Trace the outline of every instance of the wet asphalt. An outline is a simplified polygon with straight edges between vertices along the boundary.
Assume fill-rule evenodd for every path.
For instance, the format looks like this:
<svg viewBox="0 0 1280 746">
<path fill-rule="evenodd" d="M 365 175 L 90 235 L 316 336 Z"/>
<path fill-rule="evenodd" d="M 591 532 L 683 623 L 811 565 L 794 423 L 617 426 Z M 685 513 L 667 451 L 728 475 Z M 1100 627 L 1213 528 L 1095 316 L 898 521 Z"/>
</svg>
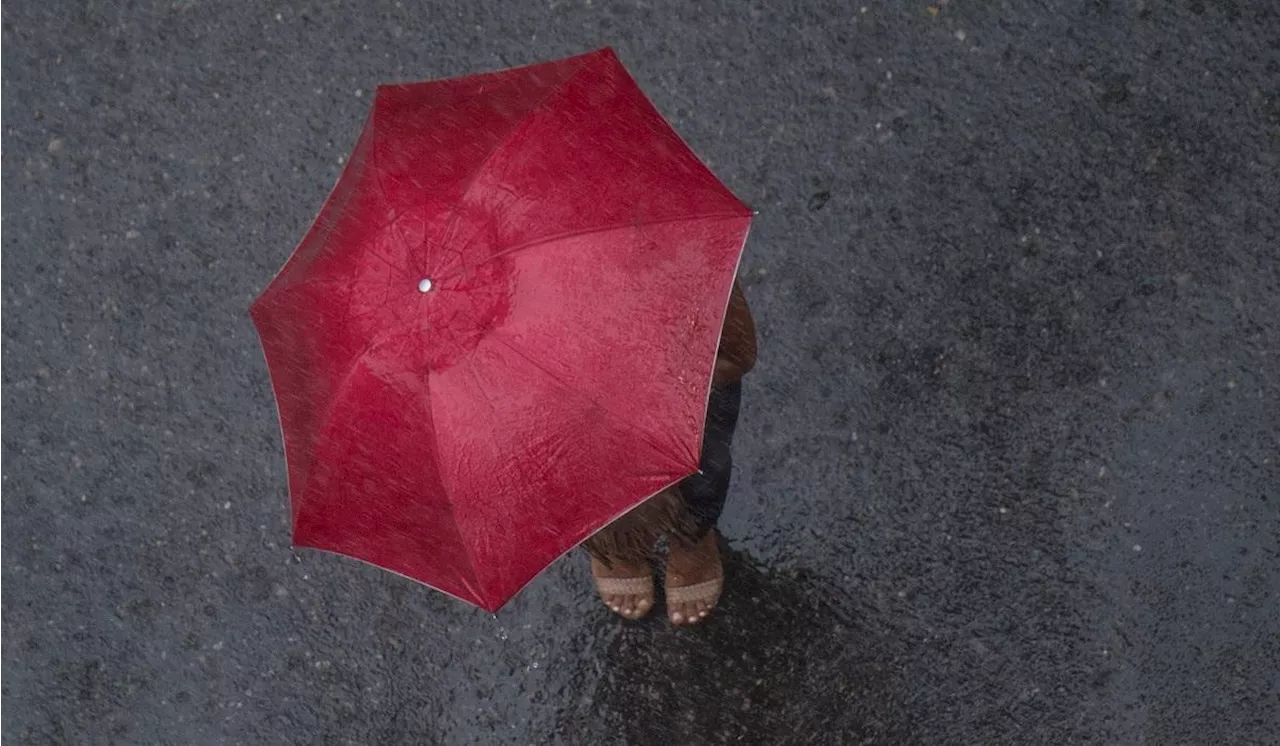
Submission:
<svg viewBox="0 0 1280 746">
<path fill-rule="evenodd" d="M 1275 744 L 1280 732 L 1280 16 L 1273 3 L 1228 0 L 999 3 L 544 2 L 530 3 L 87 3 L 21 1 L 3 6 L 3 732 L 12 743 L 883 744 Z M 732 495 L 723 521 L 729 583 L 720 611 L 703 629 L 671 631 L 662 619 L 623 624 L 595 602 L 581 556 L 563 559 L 494 617 L 404 580 L 345 559 L 290 549 L 285 474 L 268 377 L 246 310 L 305 230 L 338 173 L 378 82 L 446 76 L 579 53 L 612 44 L 660 109 L 730 187 L 758 210 L 742 273 L 761 331 L 761 367 L 747 380 Z"/>
</svg>

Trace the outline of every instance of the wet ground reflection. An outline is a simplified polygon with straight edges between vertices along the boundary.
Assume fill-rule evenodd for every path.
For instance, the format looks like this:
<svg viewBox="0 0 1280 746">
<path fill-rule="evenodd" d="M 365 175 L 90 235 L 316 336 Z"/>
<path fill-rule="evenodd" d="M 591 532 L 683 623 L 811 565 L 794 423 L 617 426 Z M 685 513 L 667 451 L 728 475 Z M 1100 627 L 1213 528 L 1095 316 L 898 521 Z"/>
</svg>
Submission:
<svg viewBox="0 0 1280 746">
<path fill-rule="evenodd" d="M 886 692 L 893 652 L 888 644 L 856 621 L 855 614 L 843 610 L 830 591 L 802 573 L 775 574 L 743 552 L 725 551 L 727 585 L 718 613 L 699 628 L 672 630 L 659 609 L 642 623 L 623 623 L 602 614 L 598 625 L 614 627 L 614 635 L 591 630 L 586 644 L 602 647 L 597 651 L 583 651 L 582 659 L 600 668 L 583 673 L 598 682 L 560 715 L 559 735 L 569 742 L 594 743 L 855 743 L 886 738 L 894 728 Z"/>
</svg>

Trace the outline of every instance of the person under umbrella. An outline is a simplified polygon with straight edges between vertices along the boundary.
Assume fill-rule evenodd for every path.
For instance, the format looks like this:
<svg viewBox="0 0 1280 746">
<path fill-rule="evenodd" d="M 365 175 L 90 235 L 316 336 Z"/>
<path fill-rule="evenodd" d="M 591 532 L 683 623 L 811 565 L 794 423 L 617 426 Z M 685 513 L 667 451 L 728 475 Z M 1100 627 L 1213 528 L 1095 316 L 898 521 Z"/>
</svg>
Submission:
<svg viewBox="0 0 1280 746">
<path fill-rule="evenodd" d="M 731 443 L 738 417 L 742 394 L 741 380 L 755 366 L 757 351 L 755 325 L 740 284 L 735 282 L 717 353 L 713 383 L 709 399 L 699 473 L 686 478 L 677 486 L 659 493 L 588 539 L 584 545 L 590 556 L 597 591 L 610 609 L 628 619 L 640 619 L 653 608 L 655 593 L 653 578 L 656 542 L 665 536 L 669 544 L 664 584 L 668 616 L 674 625 L 693 624 L 705 618 L 717 604 L 723 585 L 723 572 L 714 528 L 726 501 L 732 465 Z"/>
<path fill-rule="evenodd" d="M 379 86 L 364 128 L 330 197 L 297 248 L 250 309 L 266 355 L 285 446 L 294 544 L 342 554 L 398 573 L 494 613 L 552 562 L 655 494 L 659 497 L 592 543 L 640 545 L 629 525 L 653 526 L 677 543 L 668 566 L 668 599 L 679 622 L 701 617 L 715 602 L 721 583 L 712 530 L 728 485 L 728 446 L 740 394 L 733 384 L 749 366 L 754 337 L 722 333 L 731 295 L 737 318 L 746 308 L 733 282 L 753 214 L 681 141 L 609 49 L 575 57 L 462 78 Z M 598 551 L 602 580 L 639 589 L 612 604 L 631 615 L 652 592 L 627 552 Z M 668 521 L 643 519 L 664 509 Z"/>
</svg>

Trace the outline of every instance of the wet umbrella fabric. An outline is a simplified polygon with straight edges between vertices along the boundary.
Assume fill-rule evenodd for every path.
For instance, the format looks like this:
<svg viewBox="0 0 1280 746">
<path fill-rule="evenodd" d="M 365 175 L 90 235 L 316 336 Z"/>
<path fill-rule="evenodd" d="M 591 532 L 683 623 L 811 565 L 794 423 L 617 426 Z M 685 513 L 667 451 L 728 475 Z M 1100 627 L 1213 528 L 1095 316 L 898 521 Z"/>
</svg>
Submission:
<svg viewBox="0 0 1280 746">
<path fill-rule="evenodd" d="M 368 120 L 333 192 L 301 244 L 251 309 L 267 358 L 285 442 L 295 544 L 345 554 L 404 575 L 490 611 L 496 610 L 551 562 L 614 518 L 697 469 L 705 408 L 721 324 L 752 213 L 713 176 L 659 115 L 610 50 L 491 74 L 378 88 Z"/>
</svg>

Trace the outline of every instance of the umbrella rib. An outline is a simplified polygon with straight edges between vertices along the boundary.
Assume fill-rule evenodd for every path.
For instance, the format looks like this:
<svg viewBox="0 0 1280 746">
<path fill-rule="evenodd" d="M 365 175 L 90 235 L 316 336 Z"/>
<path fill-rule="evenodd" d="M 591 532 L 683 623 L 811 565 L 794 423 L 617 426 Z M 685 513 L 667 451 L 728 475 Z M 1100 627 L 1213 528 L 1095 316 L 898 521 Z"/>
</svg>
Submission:
<svg viewBox="0 0 1280 746">
<path fill-rule="evenodd" d="M 372 114 L 370 115 L 358 138 L 355 146 L 324 202 L 317 217 L 308 228 L 302 239 L 297 243 L 284 264 L 276 273 L 263 291 L 263 295 L 272 290 L 298 260 L 298 254 L 317 230 L 320 216 L 327 215 L 341 200 L 343 208 L 347 207 L 353 197 L 357 184 L 351 184 L 351 189 L 344 193 L 343 188 L 347 183 L 348 173 L 354 173 L 356 158 L 360 151 Z M 330 234 L 323 242 L 327 245 L 332 232 L 330 230 Z M 359 175 L 352 178 L 358 182 Z M 286 287 L 290 284 L 286 282 Z"/>
<path fill-rule="evenodd" d="M 584 399 L 601 409 L 609 418 L 640 437 L 660 454 L 664 455 L 683 468 L 682 460 L 671 453 L 649 433 L 631 423 L 608 407 L 604 403 L 575 390 L 561 379 L 556 373 L 514 342 L 497 333 L 492 333 L 492 338 L 542 372 L 570 395 L 580 399 Z"/>
<path fill-rule="evenodd" d="M 327 278 L 309 279 L 292 282 L 285 282 L 278 287 L 268 286 L 267 291 L 281 292 L 297 288 L 301 288 L 334 284 L 344 285 L 358 283 L 367 283 L 373 281 L 360 278 L 335 278 Z M 404 273 L 404 268 L 396 266 L 388 259 L 376 253 L 365 251 L 364 255 L 371 256 L 382 263 L 393 272 Z M 371 233 L 379 232 L 395 223 L 405 214 L 397 213 L 394 217 L 367 231 Z"/>
<path fill-rule="evenodd" d="M 537 238 L 502 250 L 487 257 L 478 263 L 461 268 L 440 278 L 450 279 L 467 273 L 496 260 L 531 248 L 579 236 L 612 231 L 634 226 L 639 228 L 670 223 L 699 221 L 703 220 L 740 219 L 750 217 L 750 213 L 724 212 L 666 218 L 639 222 L 631 220 L 565 232 Z"/>
<path fill-rule="evenodd" d="M 342 394 L 365 361 L 366 357 L 375 350 L 392 343 L 407 335 L 403 333 L 389 334 L 372 339 L 354 358 L 334 389 L 334 394 L 331 398 L 331 404 L 322 415 L 316 430 L 318 438 L 330 429 L 335 406 L 342 398 Z M 429 407 L 430 396 L 429 371 L 423 383 L 425 389 L 419 403 L 431 425 L 431 434 L 435 454 L 439 454 L 439 440 L 434 417 Z M 309 493 L 309 485 L 303 484 L 298 492 L 295 514 L 299 517 L 303 514 Z M 483 587 L 471 554 L 467 551 L 466 559 L 473 578 L 478 588 Z M 445 502 L 449 507 L 450 517 L 454 516 L 453 507 L 442 475 L 441 486 L 445 494 Z M 293 520 L 293 531 L 297 529 L 298 517 Z M 460 537 L 463 532 L 458 528 Z"/>
<path fill-rule="evenodd" d="M 352 277 L 354 278 L 325 278 L 309 280 L 295 283 L 289 283 L 276 288 L 270 289 L 273 294 L 284 295 L 292 291 L 312 288 L 337 287 L 345 289 L 357 286 L 371 285 L 381 289 L 386 289 L 386 283 L 366 278 Z"/>
<path fill-rule="evenodd" d="M 388 223 L 397 237 L 404 252 L 406 264 L 415 274 L 422 275 L 422 270 L 417 264 L 408 248 L 408 242 L 399 226 L 399 219 L 404 213 L 397 210 L 396 218 Z M 373 168 L 374 176 L 374 181 L 382 197 L 383 203 L 392 206 L 384 183 L 382 170 L 378 163 L 378 151 L 374 146 L 372 156 L 374 160 Z"/>
<path fill-rule="evenodd" d="M 318 419 L 318 424 L 315 430 L 317 439 L 329 430 L 334 412 L 337 408 L 337 403 L 341 401 L 343 393 L 368 355 L 378 349 L 397 340 L 406 333 L 402 332 L 398 334 L 388 334 L 373 338 L 358 352 L 353 355 L 350 364 L 343 372 L 329 399 L 329 404 Z M 308 485 L 303 485 L 298 495 L 297 514 L 301 515 L 306 499 Z"/>
<path fill-rule="evenodd" d="M 483 585 L 475 563 L 454 510 L 454 506 L 446 480 L 445 472 L 440 463 L 441 452 L 439 434 L 431 403 L 431 378 L 433 373 L 429 368 L 422 378 L 422 390 L 418 403 L 430 427 L 431 435 L 432 458 L 436 461 L 436 472 L 439 476 L 441 490 L 456 532 L 463 543 L 464 555 L 473 580 L 477 589 L 483 591 Z"/>
<path fill-rule="evenodd" d="M 348 292 L 343 307 L 343 325 L 349 325 L 383 310 L 394 303 L 403 299 L 405 294 L 386 297 L 382 302 L 368 306 L 358 313 L 351 313 L 353 292 Z M 281 297 L 286 297 L 293 291 L 309 287 L 319 287 L 332 284 L 343 285 L 336 280 L 325 280 L 286 286 L 275 292 Z M 398 314 L 393 314 L 402 324 L 404 319 Z M 364 353 L 370 350 L 373 346 L 365 347 Z"/>
<path fill-rule="evenodd" d="M 563 81 L 550 89 L 514 123 L 509 131 L 489 150 L 469 176 L 460 196 L 453 204 L 449 222 L 439 243 L 443 245 L 451 240 L 458 221 L 461 215 L 461 206 L 467 199 L 489 164 L 504 147 L 510 144 L 519 131 L 528 126 L 533 114 L 543 107 L 550 99 L 563 90 L 574 80 L 590 67 L 582 63 L 576 70 Z"/>
</svg>

